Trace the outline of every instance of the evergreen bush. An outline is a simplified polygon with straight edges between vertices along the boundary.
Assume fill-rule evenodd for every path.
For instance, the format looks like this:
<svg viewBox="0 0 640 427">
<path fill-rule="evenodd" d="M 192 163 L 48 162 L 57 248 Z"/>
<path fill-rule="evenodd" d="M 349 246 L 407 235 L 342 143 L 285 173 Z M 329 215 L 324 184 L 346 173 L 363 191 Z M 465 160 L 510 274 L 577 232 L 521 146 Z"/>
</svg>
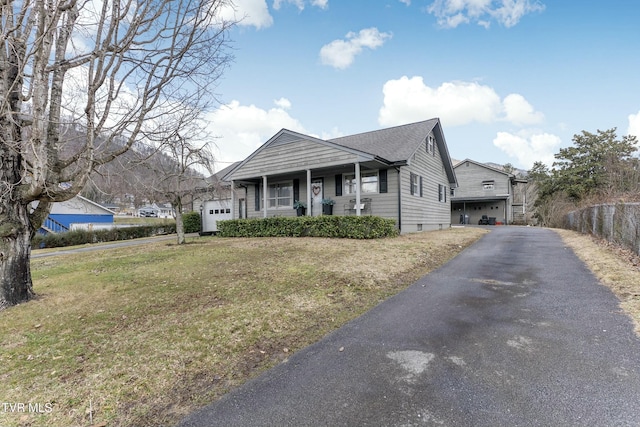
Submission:
<svg viewBox="0 0 640 427">
<path fill-rule="evenodd" d="M 182 216 L 183 220 L 184 232 L 187 233 L 196 233 L 201 231 L 201 224 L 200 213 L 193 211 L 186 213 Z"/>
<path fill-rule="evenodd" d="M 373 216 L 327 216 L 311 217 L 305 216 L 303 217 L 275 217 L 259 219 L 243 219 L 218 221 L 218 228 L 220 236 L 225 237 L 320 237 L 366 239 L 393 237 L 399 234 L 394 220 Z"/>
</svg>

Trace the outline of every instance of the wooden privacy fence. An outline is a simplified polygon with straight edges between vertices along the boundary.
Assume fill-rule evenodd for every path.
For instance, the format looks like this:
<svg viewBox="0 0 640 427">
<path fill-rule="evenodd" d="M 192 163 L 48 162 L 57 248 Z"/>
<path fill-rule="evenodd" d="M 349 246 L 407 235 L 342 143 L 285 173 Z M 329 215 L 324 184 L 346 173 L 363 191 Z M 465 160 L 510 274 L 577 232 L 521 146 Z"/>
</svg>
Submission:
<svg viewBox="0 0 640 427">
<path fill-rule="evenodd" d="M 565 218 L 565 228 L 571 229 L 583 233 L 592 234 L 628 248 L 640 255 L 640 203 L 620 203 L 616 204 L 605 204 L 593 206 L 570 212 Z"/>
</svg>

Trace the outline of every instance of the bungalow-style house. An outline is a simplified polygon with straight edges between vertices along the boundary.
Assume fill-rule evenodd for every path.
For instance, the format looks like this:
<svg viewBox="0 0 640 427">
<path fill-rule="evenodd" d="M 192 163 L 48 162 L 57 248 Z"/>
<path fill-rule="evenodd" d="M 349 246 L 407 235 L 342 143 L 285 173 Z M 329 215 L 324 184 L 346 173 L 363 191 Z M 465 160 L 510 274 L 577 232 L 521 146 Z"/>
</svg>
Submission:
<svg viewBox="0 0 640 427">
<path fill-rule="evenodd" d="M 513 174 L 497 168 L 468 159 L 465 159 L 454 166 L 456 176 L 458 180 L 458 188 L 452 189 L 451 200 L 451 223 L 488 224 L 502 224 L 523 223 L 526 203 L 524 196 L 523 185 L 527 183 L 526 179 L 517 177 Z"/>
<path fill-rule="evenodd" d="M 55 233 L 68 231 L 72 229 L 76 226 L 92 224 L 107 224 L 112 225 L 115 212 L 99 204 L 79 195 L 71 199 L 63 202 L 56 202 L 52 203 L 50 212 L 48 216 L 45 220 L 40 230 L 41 233 Z"/>
<path fill-rule="evenodd" d="M 440 121 L 436 119 L 327 140 L 283 129 L 225 175 L 224 180 L 230 181 L 235 191 L 231 193 L 234 218 L 256 218 L 274 216 L 294 216 L 296 201 L 307 206 L 306 215 L 323 215 L 323 201 L 333 201 L 333 215 L 375 215 L 395 220 L 398 228 L 402 233 L 447 228 L 451 226 L 450 188 L 456 187 L 457 182 Z"/>
</svg>

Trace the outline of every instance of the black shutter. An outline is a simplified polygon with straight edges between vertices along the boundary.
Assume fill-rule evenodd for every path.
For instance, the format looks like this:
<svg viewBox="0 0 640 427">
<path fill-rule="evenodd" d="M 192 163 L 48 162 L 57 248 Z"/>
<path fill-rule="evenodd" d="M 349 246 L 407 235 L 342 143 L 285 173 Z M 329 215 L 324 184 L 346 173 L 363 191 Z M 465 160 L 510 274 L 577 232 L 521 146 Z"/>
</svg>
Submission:
<svg viewBox="0 0 640 427">
<path fill-rule="evenodd" d="M 342 196 L 342 175 L 340 174 L 336 175 L 335 176 L 335 196 Z"/>
<path fill-rule="evenodd" d="M 386 193 L 388 192 L 387 177 L 387 171 L 386 169 L 384 170 L 380 170 L 379 173 L 379 192 L 382 193 Z"/>
<path fill-rule="evenodd" d="M 255 211 L 258 212 L 260 211 L 260 204 L 261 200 L 260 193 L 260 184 L 255 184 Z"/>
<path fill-rule="evenodd" d="M 419 191 L 420 197 L 423 197 L 423 178 L 421 175 L 419 178 Z"/>
<path fill-rule="evenodd" d="M 299 179 L 294 179 L 293 182 L 293 193 L 294 203 L 300 200 L 300 188 Z"/>
</svg>

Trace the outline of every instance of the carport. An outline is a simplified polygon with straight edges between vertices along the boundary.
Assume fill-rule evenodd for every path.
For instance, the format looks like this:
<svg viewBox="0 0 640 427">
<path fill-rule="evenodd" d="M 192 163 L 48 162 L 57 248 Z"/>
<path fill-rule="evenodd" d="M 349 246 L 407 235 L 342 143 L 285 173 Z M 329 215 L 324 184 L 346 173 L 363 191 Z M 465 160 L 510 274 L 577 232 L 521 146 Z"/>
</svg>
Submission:
<svg viewBox="0 0 640 427">
<path fill-rule="evenodd" d="M 509 224 L 508 207 L 508 203 L 509 195 L 499 195 L 488 198 L 484 197 L 475 197 L 463 198 L 451 197 L 451 220 L 452 224 L 460 224 L 464 223 L 471 224 L 478 224 L 483 219 L 483 215 L 489 218 L 495 218 L 495 223 L 505 224 Z"/>
</svg>

